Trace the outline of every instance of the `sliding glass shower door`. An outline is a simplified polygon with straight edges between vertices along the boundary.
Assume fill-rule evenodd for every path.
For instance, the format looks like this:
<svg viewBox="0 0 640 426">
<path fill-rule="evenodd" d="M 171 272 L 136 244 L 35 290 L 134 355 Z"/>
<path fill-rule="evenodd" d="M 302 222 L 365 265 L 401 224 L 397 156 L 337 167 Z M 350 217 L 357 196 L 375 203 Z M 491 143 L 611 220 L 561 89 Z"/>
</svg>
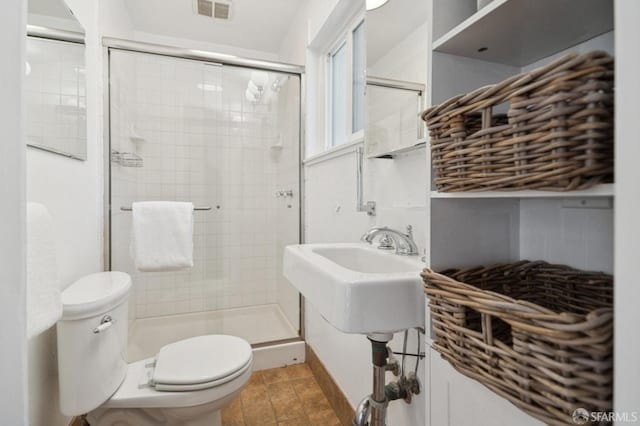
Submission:
<svg viewBox="0 0 640 426">
<path fill-rule="evenodd" d="M 137 359 L 154 354 L 161 345 L 177 339 L 208 333 L 222 333 L 240 336 L 255 344 L 298 337 L 299 323 L 299 295 L 283 277 L 281 269 L 283 246 L 299 242 L 300 231 L 299 163 L 300 133 L 300 83 L 298 75 L 220 65 L 148 54 L 110 50 L 110 139 L 111 269 L 128 272 L 133 276 L 134 295 L 130 303 L 130 359 Z M 208 210 L 195 211 L 194 267 L 185 271 L 149 273 L 136 272 L 130 257 L 131 212 L 123 210 L 133 202 L 148 200 L 189 201 Z"/>
</svg>

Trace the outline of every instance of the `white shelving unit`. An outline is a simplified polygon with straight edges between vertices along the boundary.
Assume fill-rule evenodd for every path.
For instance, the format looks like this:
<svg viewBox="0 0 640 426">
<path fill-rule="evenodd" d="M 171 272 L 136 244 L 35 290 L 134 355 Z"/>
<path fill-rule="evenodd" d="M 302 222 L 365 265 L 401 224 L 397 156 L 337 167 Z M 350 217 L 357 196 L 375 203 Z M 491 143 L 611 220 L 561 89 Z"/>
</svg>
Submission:
<svg viewBox="0 0 640 426">
<path fill-rule="evenodd" d="M 581 43 L 613 29 L 613 10 L 610 0 L 581 0 L 578 7 L 573 0 L 494 0 L 433 42 L 433 50 L 440 52 L 487 61 L 516 66 L 524 66 Z"/>
<path fill-rule="evenodd" d="M 431 191 L 430 196 L 433 199 L 461 199 L 504 198 L 579 198 L 602 197 L 613 197 L 615 194 L 615 184 L 602 184 L 586 190 L 579 190 L 562 192 L 550 191 L 522 190 L 524 191 L 496 191 L 474 192 L 445 192 Z"/>
<path fill-rule="evenodd" d="M 556 192 L 534 190 L 442 193 L 429 189 L 427 203 L 429 214 L 427 245 L 428 266 L 435 270 L 453 267 L 465 267 L 529 259 L 569 265 L 584 270 L 600 270 L 613 274 L 613 229 L 614 205 L 618 188 L 615 184 L 602 184 L 587 190 Z M 613 55 L 613 0 L 495 0 L 480 10 L 476 10 L 476 0 L 430 0 L 432 27 L 427 103 L 434 106 L 455 95 L 468 92 L 546 63 L 567 51 L 606 50 Z M 473 424 L 478 426 L 499 424 L 542 425 L 540 421 L 528 415 L 496 394 L 468 379 L 451 368 L 444 368 L 439 354 L 430 348 L 428 340 L 427 395 L 426 417 L 428 426 Z M 430 168 L 430 149 L 427 141 L 426 157 Z M 428 308 L 426 323 L 431 324 Z M 480 417 L 478 410 L 483 410 L 485 415 Z M 483 407 L 493 407 L 489 413 Z"/>
<path fill-rule="evenodd" d="M 426 148 L 426 140 L 421 138 L 418 142 L 413 145 L 406 147 L 395 149 L 391 151 L 387 152 L 383 154 L 370 156 L 369 158 L 394 158 L 399 155 L 408 153 L 417 150 Z"/>
</svg>

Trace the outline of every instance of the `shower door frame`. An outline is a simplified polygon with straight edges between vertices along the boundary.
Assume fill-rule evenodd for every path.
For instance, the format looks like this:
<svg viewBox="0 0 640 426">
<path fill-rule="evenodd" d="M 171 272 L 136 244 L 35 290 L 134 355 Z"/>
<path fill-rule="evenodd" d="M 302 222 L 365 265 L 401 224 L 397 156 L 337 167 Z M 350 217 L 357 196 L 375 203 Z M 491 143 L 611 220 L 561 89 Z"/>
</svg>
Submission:
<svg viewBox="0 0 640 426">
<path fill-rule="evenodd" d="M 304 169 L 303 160 L 305 156 L 305 128 L 306 92 L 305 67 L 297 65 L 279 62 L 254 59 L 209 51 L 183 48 L 108 37 L 102 37 L 103 53 L 103 119 L 104 195 L 104 228 L 103 232 L 104 250 L 104 270 L 111 271 L 111 213 L 113 206 L 111 206 L 111 120 L 110 116 L 111 100 L 110 86 L 111 82 L 111 51 L 125 51 L 191 60 L 211 64 L 234 66 L 251 69 L 281 73 L 299 77 L 299 100 L 298 183 L 299 204 L 298 219 L 298 240 L 300 244 L 304 243 L 304 211 L 305 207 L 304 186 Z M 255 348 L 275 345 L 305 340 L 304 312 L 304 297 L 299 292 L 299 336 L 291 338 L 255 344 L 250 345 Z"/>
</svg>

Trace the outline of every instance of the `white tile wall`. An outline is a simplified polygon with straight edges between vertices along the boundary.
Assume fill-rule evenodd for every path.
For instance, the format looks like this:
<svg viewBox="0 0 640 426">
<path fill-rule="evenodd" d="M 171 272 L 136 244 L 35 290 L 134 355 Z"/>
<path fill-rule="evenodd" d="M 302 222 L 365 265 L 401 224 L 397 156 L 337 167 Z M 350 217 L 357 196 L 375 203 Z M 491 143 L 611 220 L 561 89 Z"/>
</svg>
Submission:
<svg viewBox="0 0 640 426">
<path fill-rule="evenodd" d="M 298 116 L 279 106 L 279 94 L 268 87 L 259 104 L 249 102 L 244 95 L 252 70 L 139 54 L 113 52 L 111 58 L 112 86 L 112 149 L 139 155 L 143 160 L 143 167 L 135 168 L 112 164 L 112 268 L 126 270 L 134 276 L 136 318 L 231 308 L 277 302 L 281 245 L 298 242 L 297 199 L 291 208 L 275 196 L 276 191 L 294 185 L 297 198 L 297 177 L 291 173 L 297 166 L 298 139 L 289 128 L 298 129 Z M 197 206 L 212 206 L 214 210 L 195 213 L 194 268 L 181 272 L 139 273 L 134 270 L 129 254 L 131 212 L 120 212 L 118 207 L 145 200 L 170 200 L 191 201 Z M 290 77 L 293 87 L 298 88 L 297 78 Z M 269 73 L 270 83 L 280 75 Z"/>
<path fill-rule="evenodd" d="M 84 45 L 28 37 L 27 42 L 27 74 L 25 78 L 26 130 L 28 144 L 46 147 L 82 158 L 86 157 L 86 95 L 84 57 Z"/>
</svg>

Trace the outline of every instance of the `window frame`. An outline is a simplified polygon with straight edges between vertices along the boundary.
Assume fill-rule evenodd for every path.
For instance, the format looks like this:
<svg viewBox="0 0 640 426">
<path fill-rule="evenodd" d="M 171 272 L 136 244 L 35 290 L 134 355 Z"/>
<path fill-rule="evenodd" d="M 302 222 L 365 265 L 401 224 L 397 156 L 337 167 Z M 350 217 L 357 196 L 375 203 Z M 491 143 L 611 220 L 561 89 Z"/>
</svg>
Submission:
<svg viewBox="0 0 640 426">
<path fill-rule="evenodd" d="M 366 30 L 364 17 L 361 17 L 350 30 L 350 37 L 352 41 L 352 46 L 355 46 L 355 35 L 357 30 L 361 28 L 363 37 L 361 46 L 362 64 L 362 89 L 363 93 L 362 106 L 363 120 L 361 129 L 354 131 L 354 110 L 353 106 L 354 92 L 353 90 L 356 85 L 356 77 L 354 73 L 355 69 L 355 48 L 351 48 L 350 90 L 350 98 L 349 109 L 351 112 L 349 125 L 351 135 L 356 139 L 364 139 L 364 128 L 365 124 L 364 111 L 366 107 L 364 96 L 364 93 L 366 89 Z"/>
<path fill-rule="evenodd" d="M 353 95 L 354 77 L 353 73 L 354 45 L 354 32 L 362 25 L 366 24 L 363 14 L 359 14 L 350 20 L 344 29 L 324 53 L 325 61 L 324 67 L 326 79 L 325 96 L 325 143 L 324 150 L 330 150 L 348 144 L 364 140 L 364 128 L 354 132 L 353 129 Z M 345 120 L 345 136 L 343 142 L 334 145 L 333 134 L 333 108 L 334 104 L 333 93 L 333 57 L 342 47 L 346 47 L 345 56 L 345 85 L 346 89 L 345 98 L 346 103 L 345 108 L 346 115 Z M 364 43 L 362 48 L 366 50 Z"/>
</svg>

